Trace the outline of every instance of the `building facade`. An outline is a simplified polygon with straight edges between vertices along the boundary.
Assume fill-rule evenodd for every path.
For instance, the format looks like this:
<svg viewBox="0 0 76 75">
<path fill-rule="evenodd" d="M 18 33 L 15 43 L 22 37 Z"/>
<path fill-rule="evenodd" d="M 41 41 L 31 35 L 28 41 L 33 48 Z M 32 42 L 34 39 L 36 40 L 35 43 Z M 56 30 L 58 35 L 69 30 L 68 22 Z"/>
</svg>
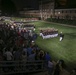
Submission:
<svg viewBox="0 0 76 75">
<path fill-rule="evenodd" d="M 76 8 L 69 9 L 71 8 L 67 9 L 55 9 L 55 4 L 54 0 L 48 0 L 50 1 L 46 0 L 48 1 L 43 2 L 45 1 L 40 1 L 39 10 L 41 14 L 40 14 L 42 19 L 53 18 L 66 19 L 76 19 Z"/>
<path fill-rule="evenodd" d="M 54 16 L 54 1 L 52 0 L 50 1 L 40 1 L 39 4 L 39 8 L 41 19 L 45 20 L 46 19 Z"/>
<path fill-rule="evenodd" d="M 20 14 L 25 17 L 30 18 L 35 18 L 40 16 L 39 11 L 40 10 L 27 10 L 25 11 L 20 11 Z"/>
<path fill-rule="evenodd" d="M 48 18 L 52 18 L 65 19 L 70 19 L 74 20 L 72 19 L 76 20 L 76 8 L 69 9 L 71 8 L 67 9 L 63 9 L 59 8 L 61 9 L 55 8 L 55 1 L 53 0 L 40 0 L 39 3 L 39 10 L 28 10 L 24 11 L 26 10 L 20 12 L 20 14 L 25 16 L 28 17 L 28 16 L 31 17 L 38 17 L 42 19 L 43 20 L 47 19 Z"/>
</svg>

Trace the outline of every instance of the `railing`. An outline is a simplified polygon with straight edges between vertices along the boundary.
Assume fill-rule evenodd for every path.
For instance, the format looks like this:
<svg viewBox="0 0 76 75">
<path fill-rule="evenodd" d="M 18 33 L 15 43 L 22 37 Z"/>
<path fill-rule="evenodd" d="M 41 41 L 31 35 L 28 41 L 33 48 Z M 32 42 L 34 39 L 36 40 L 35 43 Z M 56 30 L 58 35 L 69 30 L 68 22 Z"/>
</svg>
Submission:
<svg viewBox="0 0 76 75">
<path fill-rule="evenodd" d="M 44 61 L 40 61 L 42 60 L 38 61 L 26 61 L 28 62 L 20 61 L 0 61 L 0 75 L 4 75 L 13 74 L 17 74 L 20 73 L 18 74 L 27 73 L 34 72 L 45 71 L 46 69 L 45 70 L 45 65 Z"/>
</svg>

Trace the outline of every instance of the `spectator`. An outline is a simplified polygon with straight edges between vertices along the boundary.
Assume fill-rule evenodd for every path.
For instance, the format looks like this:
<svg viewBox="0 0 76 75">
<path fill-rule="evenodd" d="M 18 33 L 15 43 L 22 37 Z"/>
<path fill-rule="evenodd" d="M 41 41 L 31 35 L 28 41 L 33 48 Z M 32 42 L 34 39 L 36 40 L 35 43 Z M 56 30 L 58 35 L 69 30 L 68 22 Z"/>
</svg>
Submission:
<svg viewBox="0 0 76 75">
<path fill-rule="evenodd" d="M 48 61 L 50 61 L 51 57 L 47 51 L 45 55 L 45 60 Z"/>
<path fill-rule="evenodd" d="M 59 60 L 59 62 L 61 65 L 62 69 L 66 68 L 66 66 L 64 62 L 64 60 Z"/>
<path fill-rule="evenodd" d="M 22 54 L 22 61 L 26 61 L 25 62 L 27 61 L 27 57 L 26 52 L 23 51 Z"/>
<path fill-rule="evenodd" d="M 30 45 L 27 49 L 28 56 L 29 55 L 30 55 L 32 51 L 32 49 Z"/>
<path fill-rule="evenodd" d="M 45 58 L 44 51 L 41 50 L 39 54 L 39 58 L 40 60 L 44 60 Z"/>
<path fill-rule="evenodd" d="M 45 66 L 47 69 L 48 64 L 49 63 L 47 62 L 51 60 L 51 57 L 48 52 L 46 52 L 45 57 Z"/>
<path fill-rule="evenodd" d="M 21 60 L 21 49 L 19 47 L 14 53 L 14 60 Z"/>
<path fill-rule="evenodd" d="M 23 53 L 24 51 L 27 57 L 27 49 L 25 45 L 23 48 Z"/>
<path fill-rule="evenodd" d="M 31 61 L 35 61 L 35 53 L 32 51 L 30 55 L 28 56 L 28 60 Z"/>
<path fill-rule="evenodd" d="M 60 70 L 61 72 L 60 68 L 60 65 L 57 63 L 55 67 L 54 75 L 60 75 Z"/>
<path fill-rule="evenodd" d="M 48 62 L 48 71 L 49 75 L 52 75 L 54 69 L 54 65 L 52 61 L 50 59 Z"/>
<path fill-rule="evenodd" d="M 64 61 L 63 60 L 59 60 L 56 65 L 55 68 L 54 75 L 60 75 L 64 67 Z"/>
<path fill-rule="evenodd" d="M 9 48 L 5 53 L 4 55 L 5 55 L 7 61 L 11 61 L 13 58 L 13 56 Z"/>
<path fill-rule="evenodd" d="M 32 38 L 34 39 L 32 40 L 36 40 L 37 39 L 37 35 L 38 34 L 34 33 Z"/>
</svg>

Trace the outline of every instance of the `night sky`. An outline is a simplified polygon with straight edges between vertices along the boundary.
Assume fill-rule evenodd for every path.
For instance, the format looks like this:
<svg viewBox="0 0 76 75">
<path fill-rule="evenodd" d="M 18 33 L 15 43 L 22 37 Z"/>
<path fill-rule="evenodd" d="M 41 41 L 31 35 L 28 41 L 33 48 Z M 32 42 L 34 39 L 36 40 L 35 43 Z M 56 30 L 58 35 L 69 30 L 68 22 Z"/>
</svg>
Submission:
<svg viewBox="0 0 76 75">
<path fill-rule="evenodd" d="M 38 10 L 39 8 L 39 0 L 0 0 L 0 10 L 2 11 L 3 15 L 4 13 L 13 14 L 16 12 L 21 11 L 19 10 L 24 10 L 24 8 L 28 8 L 32 10 Z"/>
<path fill-rule="evenodd" d="M 16 7 L 17 10 L 23 10 L 21 9 L 26 8 L 37 9 L 35 10 L 39 9 L 39 2 L 38 1 L 40 0 L 0 0 L 0 8 L 3 9 L 7 10 L 11 10 L 12 7 L 13 9 L 12 10 Z"/>
<path fill-rule="evenodd" d="M 69 9 L 76 8 L 76 0 L 55 0 L 55 8 L 58 9 L 68 9 L 71 8 Z"/>
<path fill-rule="evenodd" d="M 38 6 L 38 0 L 12 0 L 16 2 L 16 5 L 18 5 L 19 7 L 21 6 L 21 7 L 25 7 L 25 8 L 33 8 L 33 9 L 38 9 L 40 7 Z M 19 5 L 20 5 L 20 6 Z"/>
</svg>

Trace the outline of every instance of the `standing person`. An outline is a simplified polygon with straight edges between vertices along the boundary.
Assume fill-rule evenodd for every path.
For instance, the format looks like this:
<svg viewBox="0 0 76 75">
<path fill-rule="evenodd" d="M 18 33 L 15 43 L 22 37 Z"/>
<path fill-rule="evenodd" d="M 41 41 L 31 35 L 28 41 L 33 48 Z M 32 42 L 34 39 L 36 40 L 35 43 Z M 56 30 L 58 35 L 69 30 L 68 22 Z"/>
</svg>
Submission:
<svg viewBox="0 0 76 75">
<path fill-rule="evenodd" d="M 51 57 L 49 53 L 49 52 L 46 52 L 45 56 L 45 60 L 48 61 L 52 60 L 51 59 Z"/>
<path fill-rule="evenodd" d="M 60 68 L 60 64 L 58 62 L 55 67 L 54 74 L 55 75 L 60 75 L 61 69 Z"/>
<path fill-rule="evenodd" d="M 45 58 L 45 66 L 47 69 L 48 63 L 48 61 L 52 60 L 51 59 L 51 57 L 49 53 L 47 52 L 46 51 Z"/>
<path fill-rule="evenodd" d="M 49 75 L 52 75 L 54 69 L 54 65 L 52 61 L 50 59 L 48 62 L 48 71 Z"/>
<path fill-rule="evenodd" d="M 7 61 L 9 61 L 9 62 L 6 62 L 7 66 L 8 67 L 5 67 L 4 71 L 9 71 L 13 70 L 13 66 L 8 66 L 13 64 L 14 63 L 10 62 L 11 61 L 13 60 L 13 55 L 10 49 L 8 47 L 7 50 L 4 55 L 5 56 Z"/>
<path fill-rule="evenodd" d="M 9 48 L 5 53 L 4 55 L 5 55 L 7 61 L 11 61 L 13 57 L 13 55 L 11 51 L 10 50 Z"/>
<path fill-rule="evenodd" d="M 63 60 L 58 60 L 56 66 L 55 65 L 54 75 L 61 75 L 63 71 L 64 67 L 65 69 L 65 64 Z"/>
<path fill-rule="evenodd" d="M 59 42 L 60 41 L 62 41 L 64 37 L 64 33 L 63 35 L 61 31 L 60 36 Z"/>
</svg>

